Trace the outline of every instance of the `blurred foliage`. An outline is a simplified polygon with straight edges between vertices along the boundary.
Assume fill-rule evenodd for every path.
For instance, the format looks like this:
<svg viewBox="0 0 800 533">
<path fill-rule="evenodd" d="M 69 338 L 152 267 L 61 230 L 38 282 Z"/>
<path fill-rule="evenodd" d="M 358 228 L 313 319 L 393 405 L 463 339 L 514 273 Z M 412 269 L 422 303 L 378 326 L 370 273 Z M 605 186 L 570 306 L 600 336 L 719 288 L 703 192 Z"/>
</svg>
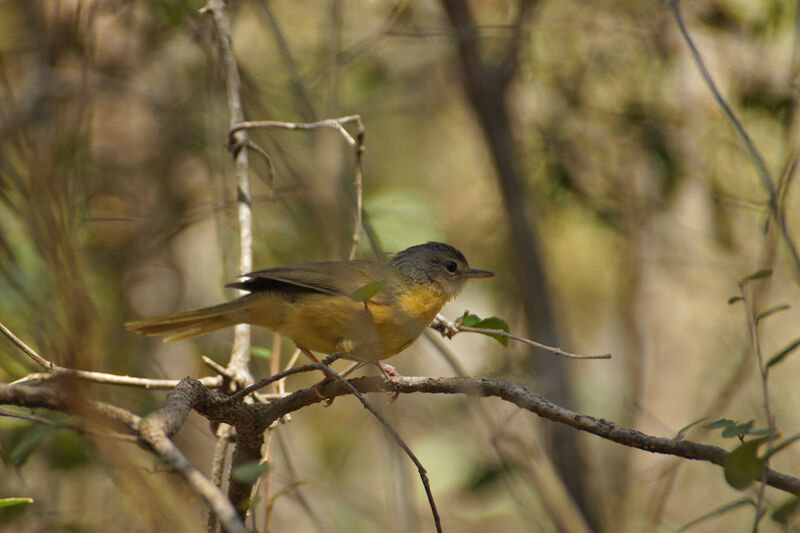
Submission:
<svg viewBox="0 0 800 533">
<path fill-rule="evenodd" d="M 508 102 L 528 188 L 525 199 L 539 233 L 565 350 L 587 353 L 612 352 L 613 360 L 569 362 L 579 410 L 665 436 L 703 416 L 763 422 L 760 385 L 741 307 L 725 305 L 740 279 L 757 269 L 772 268 L 773 276 L 753 283 L 755 314 L 788 303 L 758 325 L 764 354 L 778 354 L 798 336 L 800 294 L 766 211 L 766 197 L 750 159 L 702 80 L 664 2 L 543 0 L 534 9 Z M 225 363 L 231 332 L 169 345 L 127 334 L 121 326 L 125 320 L 215 303 L 234 295 L 221 287 L 236 276 L 236 213 L 230 154 L 225 149 L 229 116 L 213 31 L 199 1 L 5 1 L 0 5 L 0 321 L 46 357 L 71 367 L 151 377 L 206 376 L 200 353 Z M 452 32 L 437 2 L 252 1 L 234 2 L 231 13 L 247 118 L 301 121 L 361 113 L 367 130 L 364 175 L 365 235 L 360 256 L 396 251 L 427 240 L 446 240 L 463 250 L 472 265 L 498 272 L 495 280 L 474 282 L 445 311 L 451 319 L 469 310 L 506 319 L 511 332 L 524 334 L 507 217 L 489 155 L 463 93 Z M 498 402 L 432 397 L 401 397 L 394 403 L 374 398 L 429 470 L 446 531 L 581 531 L 580 521 L 540 444 L 547 427 Z M 23 531 L 202 530 L 204 507 L 172 474 L 154 471 L 152 457 L 133 446 L 0 417 L 3 465 L 0 497 L 32 496 L 36 503 L 2 510 L 0 522 Z M 284 441 L 270 470 L 274 492 L 306 481 L 276 501 L 270 531 L 416 531 L 431 527 L 424 495 L 412 467 L 355 402 L 342 398 L 329 409 L 307 409 L 277 429 Z M 690 30 L 711 73 L 776 176 L 784 176 L 786 215 L 793 234 L 800 224 L 793 184 L 797 150 L 797 6 L 780 0 L 702 0 L 681 3 Z M 253 139 L 272 155 L 276 178 L 274 202 L 264 163 L 252 156 L 255 265 L 261 268 L 297 261 L 339 259 L 347 255 L 354 212 L 351 150 L 335 132 L 254 132 Z M 581 437 L 587 478 L 598 524 L 608 531 L 668 531 L 728 504 L 737 494 L 718 471 Z M 524 382 L 537 391 L 519 347 L 464 333 L 450 343 L 467 373 Z M 773 412 L 782 434 L 798 433 L 800 359 L 787 356 L 769 377 Z M 479 38 L 485 48 L 502 54 L 516 10 L 512 2 L 472 2 Z M 143 415 L 156 406 L 165 393 L 72 384 L 69 391 L 120 404 Z M 392 362 L 402 374 L 445 375 L 454 371 L 424 339 Z M 198 416 L 175 439 L 201 469 L 209 465 L 214 439 Z M 752 520 L 752 507 L 736 506 L 694 527 L 698 531 L 739 530 Z M 14 380 L 36 368 L 4 339 L 0 343 L 0 380 Z M 776 521 L 791 521 L 798 504 L 768 489 L 765 502 Z M 791 446 L 770 458 L 770 466 L 797 476 L 798 450 Z M 695 425 L 686 437 L 735 448 L 719 434 Z M 269 373 L 270 359 L 257 356 L 252 365 L 258 376 Z M 255 330 L 255 345 L 273 346 L 269 333 Z M 290 389 L 310 384 L 317 375 L 290 379 Z M 761 531 L 780 531 L 782 526 L 764 518 Z M 282 364 L 293 348 L 286 342 L 280 354 Z M 755 499 L 756 483 L 744 492 Z"/>
</svg>

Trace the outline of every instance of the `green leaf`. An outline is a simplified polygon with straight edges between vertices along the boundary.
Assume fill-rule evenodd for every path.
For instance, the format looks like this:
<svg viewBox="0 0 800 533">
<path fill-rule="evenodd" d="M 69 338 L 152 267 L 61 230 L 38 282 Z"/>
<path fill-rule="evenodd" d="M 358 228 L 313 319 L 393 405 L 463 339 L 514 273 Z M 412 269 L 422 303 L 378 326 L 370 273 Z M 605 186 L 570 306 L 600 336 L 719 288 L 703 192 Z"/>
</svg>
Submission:
<svg viewBox="0 0 800 533">
<path fill-rule="evenodd" d="M 752 499 L 748 498 L 734 501 L 702 516 L 680 527 L 676 532 L 677 533 L 684 531 L 704 521 L 721 515 L 745 505 L 751 505 L 756 506 Z"/>
<path fill-rule="evenodd" d="M 234 468 L 231 474 L 232 478 L 242 483 L 252 484 L 263 474 L 271 468 L 268 463 L 261 463 L 257 461 L 250 461 Z"/>
<path fill-rule="evenodd" d="M 87 466 L 91 461 L 91 456 L 88 443 L 79 435 L 71 431 L 62 430 L 57 432 L 52 439 L 49 440 L 45 446 L 47 459 L 49 464 L 53 469 L 60 470 L 68 470 Z"/>
<path fill-rule="evenodd" d="M 727 301 L 728 304 L 732 304 L 743 300 L 743 297 L 739 296 L 732 296 L 734 297 L 730 297 Z"/>
<path fill-rule="evenodd" d="M 732 426 L 726 427 L 722 432 L 722 438 L 730 438 L 742 436 L 748 434 L 752 428 L 755 422 L 753 419 L 747 422 L 742 424 L 736 424 Z"/>
<path fill-rule="evenodd" d="M 34 451 L 36 451 L 45 441 L 48 438 L 56 432 L 57 428 L 53 426 L 34 425 L 23 429 L 17 434 L 13 446 L 8 455 L 9 462 L 13 466 L 18 467 L 23 465 Z"/>
<path fill-rule="evenodd" d="M 740 283 L 743 283 L 756 280 L 767 278 L 772 275 L 772 269 L 763 269 L 747 276 L 740 281 Z"/>
<path fill-rule="evenodd" d="M 766 367 L 769 368 L 774 365 L 778 363 L 782 360 L 799 346 L 800 346 L 800 338 L 798 338 L 770 358 L 766 364 Z"/>
<path fill-rule="evenodd" d="M 767 309 L 761 312 L 757 315 L 755 319 L 756 323 L 765 318 L 775 313 L 785 310 L 790 309 L 791 306 L 788 304 L 782 304 Z"/>
<path fill-rule="evenodd" d="M 782 524 L 787 524 L 800 507 L 800 496 L 795 496 L 782 504 L 773 512 L 771 516 L 773 520 Z"/>
<path fill-rule="evenodd" d="M 372 282 L 364 285 L 355 290 L 350 296 L 351 299 L 358 302 L 367 302 L 384 289 L 390 280 L 385 279 Z"/>
<path fill-rule="evenodd" d="M 488 329 L 501 330 L 509 333 L 509 326 L 506 321 L 496 316 L 492 316 L 481 320 L 472 327 L 483 329 Z M 493 338 L 504 346 L 508 346 L 509 342 L 508 338 L 503 336 L 489 333 L 484 333 L 484 334 Z"/>
<path fill-rule="evenodd" d="M 704 428 L 708 429 L 712 429 L 727 428 L 736 425 L 736 422 L 732 420 L 723 418 L 724 419 L 719 419 L 704 426 Z"/>
<path fill-rule="evenodd" d="M 21 505 L 30 504 L 34 502 L 33 498 L 23 497 L 13 497 L 9 498 L 4 498 L 0 499 L 0 508 L 15 506 Z"/>
<path fill-rule="evenodd" d="M 255 345 L 257 346 L 251 346 L 250 351 L 251 355 L 257 357 L 265 359 L 270 359 L 272 356 L 272 349 L 265 347 Z"/>
<path fill-rule="evenodd" d="M 758 448 L 766 441 L 768 437 L 762 437 L 745 442 L 728 454 L 724 460 L 723 465 L 725 478 L 729 485 L 738 490 L 744 490 L 757 479 L 761 477 L 764 471 L 764 460 L 757 457 Z"/>
<path fill-rule="evenodd" d="M 464 315 L 456 319 L 457 325 L 468 327 L 475 327 L 476 324 L 480 323 L 482 319 L 478 316 L 474 314 L 469 314 L 465 313 Z"/>
</svg>

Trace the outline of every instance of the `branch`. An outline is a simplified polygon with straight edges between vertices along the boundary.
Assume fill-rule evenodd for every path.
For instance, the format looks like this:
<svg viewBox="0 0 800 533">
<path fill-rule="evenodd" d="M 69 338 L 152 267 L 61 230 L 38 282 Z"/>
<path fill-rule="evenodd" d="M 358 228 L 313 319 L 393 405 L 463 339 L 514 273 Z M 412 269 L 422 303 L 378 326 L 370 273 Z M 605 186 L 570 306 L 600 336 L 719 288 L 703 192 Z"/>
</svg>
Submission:
<svg viewBox="0 0 800 533">
<path fill-rule="evenodd" d="M 561 348 L 549 346 L 527 338 L 517 336 L 509 333 L 503 330 L 469 327 L 456 322 L 450 321 L 439 313 L 429 327 L 437 331 L 444 337 L 451 338 L 461 332 L 472 332 L 486 335 L 502 337 L 521 342 L 564 357 L 579 359 L 610 359 L 612 354 L 587 355 L 575 354 L 563 351 Z"/>
<path fill-rule="evenodd" d="M 463 378 L 394 377 L 387 380 L 381 377 L 361 377 L 347 381 L 361 393 L 370 392 L 460 394 L 479 397 L 492 396 L 500 398 L 555 422 L 593 434 L 616 443 L 650 452 L 709 462 L 721 467 L 729 452 L 723 448 L 680 439 L 651 436 L 635 430 L 623 427 L 609 421 L 581 414 L 557 405 L 542 397 L 533 394 L 522 386 L 506 381 L 479 380 Z M 313 387 L 303 389 L 265 405 L 249 405 L 239 404 L 236 408 L 252 410 L 252 416 L 258 427 L 263 430 L 282 416 L 325 400 L 351 393 L 339 382 L 332 382 L 318 390 Z M 800 496 L 800 479 L 767 468 L 765 475 L 767 485 Z M 214 421 L 227 422 L 231 411 L 236 411 L 226 400 L 222 405 L 205 404 L 199 412 Z M 319 392 L 326 397 L 321 399 Z"/>
<path fill-rule="evenodd" d="M 360 230 L 362 223 L 362 185 L 363 181 L 362 162 L 363 153 L 365 149 L 364 144 L 365 130 L 360 114 L 306 123 L 299 123 L 276 121 L 250 121 L 233 124 L 229 132 L 229 142 L 233 143 L 235 135 L 240 134 L 246 130 L 271 128 L 308 131 L 320 129 L 332 129 L 340 133 L 351 147 L 355 147 L 354 183 L 356 202 L 356 212 L 349 256 L 349 260 L 355 259 L 360 237 Z M 356 126 L 356 134 L 355 139 L 343 126 L 353 122 Z M 255 149 L 266 158 L 270 172 L 272 168 L 270 158 L 259 148 Z"/>
</svg>

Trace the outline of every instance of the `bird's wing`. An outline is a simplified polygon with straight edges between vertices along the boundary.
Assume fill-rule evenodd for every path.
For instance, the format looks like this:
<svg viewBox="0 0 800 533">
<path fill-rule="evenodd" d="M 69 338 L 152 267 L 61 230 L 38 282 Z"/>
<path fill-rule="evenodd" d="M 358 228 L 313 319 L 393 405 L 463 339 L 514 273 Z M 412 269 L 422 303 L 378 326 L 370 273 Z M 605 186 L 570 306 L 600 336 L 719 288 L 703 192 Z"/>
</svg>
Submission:
<svg viewBox="0 0 800 533">
<path fill-rule="evenodd" d="M 350 296 L 359 288 L 370 283 L 387 279 L 390 274 L 385 265 L 369 261 L 349 261 L 345 262 L 324 262 L 295 264 L 256 271 L 245 275 L 245 280 L 225 286 L 256 292 L 287 289 L 293 287 L 334 295 Z M 386 303 L 388 296 L 388 289 L 375 294 L 371 301 L 375 303 Z"/>
</svg>

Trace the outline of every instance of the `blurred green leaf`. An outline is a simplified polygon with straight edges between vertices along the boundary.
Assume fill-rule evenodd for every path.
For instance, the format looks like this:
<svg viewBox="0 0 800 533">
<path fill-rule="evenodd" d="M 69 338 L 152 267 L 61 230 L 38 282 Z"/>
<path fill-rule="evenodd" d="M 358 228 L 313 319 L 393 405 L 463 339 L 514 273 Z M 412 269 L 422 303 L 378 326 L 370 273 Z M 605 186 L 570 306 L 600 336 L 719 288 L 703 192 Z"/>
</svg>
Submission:
<svg viewBox="0 0 800 533">
<path fill-rule="evenodd" d="M 384 289 L 390 280 L 379 280 L 364 285 L 355 290 L 350 296 L 351 299 L 358 302 L 367 302 Z"/>
<path fill-rule="evenodd" d="M 719 419 L 708 424 L 704 427 L 707 429 L 713 429 L 726 428 L 732 426 L 736 424 L 736 422 L 732 420 L 723 418 L 724 419 Z"/>
<path fill-rule="evenodd" d="M 676 533 L 684 531 L 702 522 L 715 517 L 720 516 L 733 510 L 746 505 L 751 505 L 755 507 L 755 502 L 749 498 L 743 498 L 745 499 L 737 500 L 725 505 L 695 519 L 676 530 Z"/>
<path fill-rule="evenodd" d="M 272 468 L 268 463 L 261 463 L 257 461 L 251 461 L 238 466 L 234 468 L 231 474 L 232 478 L 242 483 L 253 483 L 262 475 Z"/>
<path fill-rule="evenodd" d="M 794 496 L 775 509 L 771 516 L 774 521 L 783 524 L 787 524 L 791 518 L 795 515 L 800 505 L 800 496 Z"/>
<path fill-rule="evenodd" d="M 776 364 L 780 362 L 800 345 L 800 338 L 798 338 L 771 357 L 766 363 L 766 367 L 769 368 Z"/>
<path fill-rule="evenodd" d="M 757 315 L 755 319 L 757 324 L 761 320 L 775 313 L 792 308 L 789 304 L 781 304 L 767 309 L 761 312 Z"/>
<path fill-rule="evenodd" d="M 772 269 L 762 269 L 751 274 L 743 278 L 739 283 L 745 283 L 751 281 L 768 278 L 772 275 Z"/>
<path fill-rule="evenodd" d="M 734 297 L 730 297 L 727 301 L 728 304 L 732 304 L 743 300 L 743 297 L 739 296 L 732 296 Z"/>
<path fill-rule="evenodd" d="M 757 457 L 758 448 L 766 441 L 768 437 L 762 437 L 745 442 L 728 454 L 723 463 L 724 472 L 725 478 L 729 485 L 738 490 L 743 490 L 759 478 L 760 478 L 764 471 L 764 460 Z"/>
<path fill-rule="evenodd" d="M 45 426 L 37 424 L 22 428 L 16 431 L 11 438 L 12 442 L 10 450 L 8 454 L 8 460 L 11 466 L 19 467 L 23 465 L 34 451 L 36 451 L 44 442 L 47 438 L 57 431 L 57 428 L 50 426 Z"/>
<path fill-rule="evenodd" d="M 272 356 L 272 350 L 266 347 L 255 345 L 257 346 L 251 346 L 250 351 L 251 355 L 257 357 L 265 359 L 270 359 Z"/>
<path fill-rule="evenodd" d="M 14 497 L 10 498 L 4 498 L 0 499 L 0 508 L 29 504 L 34 502 L 33 498 L 21 497 Z"/>
<path fill-rule="evenodd" d="M 48 463 L 52 468 L 60 470 L 68 470 L 83 467 L 90 463 L 91 459 L 88 442 L 73 431 L 67 430 L 63 430 L 56 432 L 53 438 L 47 441 L 46 447 Z"/>
<path fill-rule="evenodd" d="M 742 436 L 748 434 L 752 428 L 755 422 L 753 419 L 749 421 L 741 424 L 736 424 L 732 426 L 726 427 L 722 432 L 722 438 L 730 438 Z"/>
</svg>

